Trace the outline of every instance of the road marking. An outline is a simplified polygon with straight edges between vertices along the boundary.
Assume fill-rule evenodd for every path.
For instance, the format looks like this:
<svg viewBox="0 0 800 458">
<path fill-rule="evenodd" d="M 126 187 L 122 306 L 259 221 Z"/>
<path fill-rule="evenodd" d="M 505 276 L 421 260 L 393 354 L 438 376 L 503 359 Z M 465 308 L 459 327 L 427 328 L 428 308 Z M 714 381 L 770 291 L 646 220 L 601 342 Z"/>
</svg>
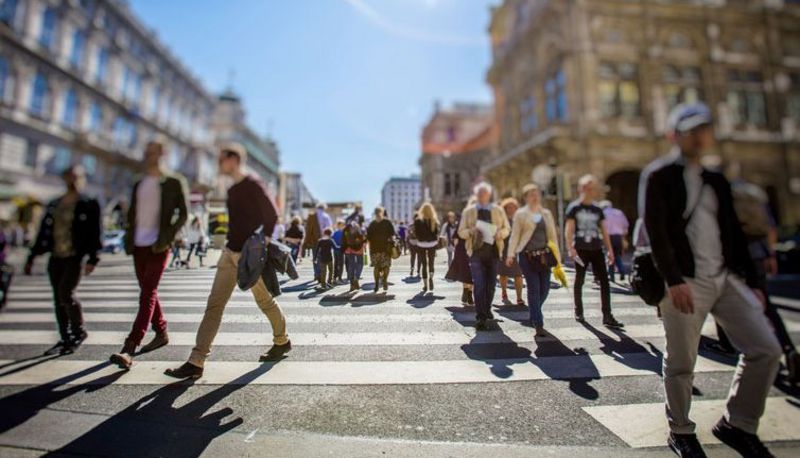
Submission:
<svg viewBox="0 0 800 458">
<path fill-rule="evenodd" d="M 669 432 L 663 403 L 649 403 L 647 404 L 637 404 L 582 407 L 586 412 L 630 446 L 635 448 L 664 446 Z M 800 440 L 800 409 L 787 398 L 781 397 L 772 397 L 767 399 L 765 414 L 760 421 L 759 436 L 764 442 Z M 725 409 L 725 400 L 694 400 L 692 404 L 691 415 L 698 426 L 697 430 L 698 438 L 703 444 L 718 444 L 719 442 L 709 431 L 721 417 Z"/>
<path fill-rule="evenodd" d="M 785 307 L 794 309 L 794 311 L 800 311 L 800 300 L 785 297 L 775 296 L 770 296 L 771 302 L 777 305 Z"/>
<path fill-rule="evenodd" d="M 465 327 L 458 331 L 380 332 L 316 333 L 292 333 L 289 328 L 289 336 L 294 345 L 325 346 L 436 345 L 468 345 L 525 343 L 534 342 L 533 331 L 515 323 L 505 323 L 505 331 L 476 332 L 472 327 Z M 42 330 L 3 330 L 0 334 L 0 345 L 40 345 L 51 344 L 59 339 L 57 332 Z M 271 344 L 271 336 L 266 332 L 220 332 L 215 339 L 215 346 L 263 346 Z M 560 341 L 597 339 L 598 335 L 606 339 L 620 341 L 622 334 L 617 334 L 599 325 L 595 327 L 597 335 L 582 326 L 555 328 L 550 330 L 551 334 Z M 120 345 L 124 340 L 128 333 L 121 331 L 91 331 L 85 345 Z M 627 327 L 624 336 L 632 339 L 663 338 L 664 332 L 660 323 L 649 325 L 632 325 Z M 194 346 L 196 336 L 194 332 L 170 332 L 170 344 Z M 708 320 L 703 329 L 704 334 L 712 334 L 716 331 L 712 320 Z"/>
<path fill-rule="evenodd" d="M 617 358 L 608 355 L 548 357 L 521 359 L 435 361 L 313 362 L 294 362 L 290 358 L 273 365 L 247 362 L 208 361 L 204 376 L 198 383 L 213 384 L 227 384 L 251 371 L 262 370 L 266 371 L 247 384 L 253 385 L 294 384 L 305 385 L 364 385 L 472 383 L 557 379 L 566 380 L 648 375 L 655 375 L 660 365 L 658 357 L 647 353 L 620 354 Z M 119 373 L 119 368 L 94 361 L 54 360 L 14 372 L 13 364 L 0 372 L 0 385 L 35 385 L 52 383 L 67 376 L 62 382 L 70 385 L 104 383 L 103 377 Z M 163 375 L 165 369 L 179 366 L 182 362 L 168 361 L 136 361 L 131 371 L 114 380 L 112 384 L 137 385 L 163 385 L 175 381 Z M 700 357 L 697 363 L 696 372 L 733 371 L 732 367 Z M 82 377 L 69 378 L 69 374 L 77 374 L 99 365 L 100 369 Z M 9 361 L 0 361 L 1 366 Z"/>
</svg>

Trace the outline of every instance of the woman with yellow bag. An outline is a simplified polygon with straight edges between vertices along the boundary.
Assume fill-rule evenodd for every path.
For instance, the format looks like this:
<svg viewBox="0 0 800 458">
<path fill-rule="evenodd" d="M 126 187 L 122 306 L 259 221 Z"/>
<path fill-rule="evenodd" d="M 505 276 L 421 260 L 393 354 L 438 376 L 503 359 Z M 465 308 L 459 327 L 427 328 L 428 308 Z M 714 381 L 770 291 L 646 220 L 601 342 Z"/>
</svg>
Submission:
<svg viewBox="0 0 800 458">
<path fill-rule="evenodd" d="M 551 269 L 560 269 L 557 230 L 552 213 L 548 209 L 541 207 L 541 192 L 536 184 L 528 184 L 522 190 L 527 205 L 518 210 L 514 217 L 506 261 L 506 265 L 513 265 L 516 257 L 526 281 L 527 291 L 531 325 L 536 329 L 536 337 L 547 337 L 548 335 L 544 328 L 544 318 L 542 312 L 542 306 L 549 293 Z M 562 270 L 561 282 L 565 281 Z"/>
</svg>

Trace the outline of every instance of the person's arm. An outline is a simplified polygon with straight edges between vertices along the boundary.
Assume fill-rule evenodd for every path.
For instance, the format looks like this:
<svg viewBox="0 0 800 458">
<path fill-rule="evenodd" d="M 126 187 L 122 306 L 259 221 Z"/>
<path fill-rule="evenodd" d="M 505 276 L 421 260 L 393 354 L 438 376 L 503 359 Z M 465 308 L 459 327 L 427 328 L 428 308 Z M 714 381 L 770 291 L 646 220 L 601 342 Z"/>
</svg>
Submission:
<svg viewBox="0 0 800 458">
<path fill-rule="evenodd" d="M 99 204 L 96 200 L 93 199 L 88 203 L 89 207 L 89 218 L 92 222 L 91 227 L 92 233 L 87 235 L 91 237 L 92 245 L 89 249 L 89 257 L 84 268 L 85 275 L 89 275 L 93 272 L 95 267 L 99 262 L 99 257 L 98 253 L 102 250 L 102 231 L 101 210 Z"/>
<path fill-rule="evenodd" d="M 461 224 L 459 226 L 458 234 L 462 239 L 467 240 L 471 236 L 473 228 L 468 226 L 468 221 L 467 217 L 469 209 L 469 207 L 462 212 L 461 220 Z"/>
<path fill-rule="evenodd" d="M 561 261 L 561 257 L 559 249 L 558 231 L 555 222 L 551 212 L 547 211 L 544 221 L 546 224 L 546 229 L 548 240 L 553 242 L 554 254 L 559 261 Z"/>
<path fill-rule="evenodd" d="M 568 254 L 573 260 L 577 258 L 577 252 L 575 248 L 574 238 L 575 230 L 575 222 L 574 218 L 568 217 L 565 223 L 565 235 Z"/>
<path fill-rule="evenodd" d="M 42 229 L 47 219 L 52 217 L 50 214 L 50 204 L 45 210 L 44 215 L 43 215 L 39 226 L 39 230 L 33 244 L 30 248 L 23 271 L 27 275 L 31 275 L 34 261 L 36 257 L 40 254 L 43 240 Z"/>
<path fill-rule="evenodd" d="M 188 194 L 188 186 L 186 180 L 181 177 L 177 179 L 179 184 L 178 187 L 179 196 L 178 200 L 177 207 L 179 213 L 176 221 L 173 226 L 176 230 L 184 226 L 188 218 L 188 207 L 187 202 Z"/>
<path fill-rule="evenodd" d="M 607 261 L 608 265 L 613 265 L 615 260 L 614 256 L 613 247 L 612 247 L 609 234 L 605 225 L 601 222 L 600 226 L 600 230 L 602 235 L 604 245 L 606 249 L 607 255 Z"/>
<path fill-rule="evenodd" d="M 513 260 L 517 253 L 517 249 L 519 244 L 522 231 L 522 227 L 523 223 L 521 215 L 522 215 L 522 211 L 517 211 L 513 219 L 514 223 L 511 228 L 511 236 L 510 236 L 507 254 L 507 258 L 506 262 L 509 264 L 513 263 Z"/>
<path fill-rule="evenodd" d="M 505 211 L 499 207 L 495 207 L 497 212 L 500 216 L 500 223 L 497 229 L 497 232 L 494 238 L 499 241 L 504 240 L 510 235 L 510 226 Z"/>
<path fill-rule="evenodd" d="M 263 234 L 268 237 L 269 237 L 273 234 L 275 226 L 278 220 L 278 216 L 276 207 L 270 196 L 262 184 L 258 184 L 259 192 L 260 196 L 256 199 L 263 228 Z"/>
</svg>

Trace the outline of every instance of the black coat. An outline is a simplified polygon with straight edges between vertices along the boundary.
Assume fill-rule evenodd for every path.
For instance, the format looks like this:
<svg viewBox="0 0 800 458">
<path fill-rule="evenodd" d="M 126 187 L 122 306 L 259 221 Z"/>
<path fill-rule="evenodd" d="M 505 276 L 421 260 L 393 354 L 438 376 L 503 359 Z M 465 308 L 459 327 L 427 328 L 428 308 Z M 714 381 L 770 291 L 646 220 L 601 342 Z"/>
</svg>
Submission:
<svg viewBox="0 0 800 458">
<path fill-rule="evenodd" d="M 71 231 L 73 247 L 77 256 L 81 257 L 88 256 L 88 263 L 95 266 L 99 261 L 98 253 L 102 250 L 102 235 L 101 212 L 99 204 L 97 200 L 84 195 L 80 195 L 75 205 L 74 214 Z M 28 261 L 32 261 L 34 257 L 53 251 L 54 237 L 55 212 L 62 199 L 58 197 L 47 205 L 36 239 L 30 250 Z"/>
<path fill-rule="evenodd" d="M 684 178 L 685 165 L 679 160 L 665 161 L 650 174 L 645 183 L 645 196 L 644 221 L 651 246 L 653 258 L 658 270 L 670 286 L 684 283 L 683 277 L 694 278 L 695 272 L 694 257 L 686 231 L 689 222 L 684 217 L 687 202 L 687 193 Z M 733 198 L 730 184 L 721 173 L 704 170 L 701 175 L 704 184 L 709 185 L 715 193 L 718 201 L 718 209 L 717 216 L 720 232 L 724 264 L 727 269 L 744 277 L 749 286 L 757 288 L 758 282 L 755 266 L 748 251 L 747 242 L 733 205 Z"/>
</svg>

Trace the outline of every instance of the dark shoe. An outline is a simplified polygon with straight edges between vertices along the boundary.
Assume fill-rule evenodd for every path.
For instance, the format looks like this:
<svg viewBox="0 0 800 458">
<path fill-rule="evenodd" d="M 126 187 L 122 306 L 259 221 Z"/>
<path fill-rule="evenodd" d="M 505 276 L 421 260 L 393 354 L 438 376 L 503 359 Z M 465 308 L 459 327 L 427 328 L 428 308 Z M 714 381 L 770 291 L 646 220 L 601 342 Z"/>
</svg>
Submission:
<svg viewBox="0 0 800 458">
<path fill-rule="evenodd" d="M 706 456 L 700 443 L 695 434 L 678 434 L 670 433 L 668 439 L 668 446 L 677 456 L 684 458 L 705 458 Z"/>
<path fill-rule="evenodd" d="M 175 369 L 169 369 L 165 370 L 164 374 L 170 377 L 181 379 L 198 379 L 202 377 L 203 373 L 203 368 L 194 365 L 188 362 Z"/>
<path fill-rule="evenodd" d="M 714 341 L 703 344 L 703 348 L 707 350 L 726 357 L 731 358 L 735 358 L 738 354 L 736 350 L 722 344 L 718 341 Z"/>
<path fill-rule="evenodd" d="M 487 320 L 485 319 L 477 319 L 475 325 L 475 329 L 478 331 L 486 330 L 487 328 Z"/>
<path fill-rule="evenodd" d="M 375 282 L 375 286 L 373 291 L 374 293 L 378 293 L 379 289 L 379 283 L 377 282 Z"/>
<path fill-rule="evenodd" d="M 543 326 L 536 326 L 535 337 L 540 338 L 544 338 L 549 337 L 549 335 L 546 331 Z"/>
<path fill-rule="evenodd" d="M 167 332 L 163 331 L 162 333 L 156 333 L 155 337 L 147 344 L 142 347 L 141 350 L 142 353 L 147 353 L 155 350 L 167 345 L 169 342 L 169 338 Z"/>
<path fill-rule="evenodd" d="M 79 334 L 75 336 L 71 337 L 64 347 L 62 347 L 61 354 L 71 354 L 78 350 L 84 341 L 88 338 L 88 334 L 85 330 L 81 330 Z"/>
<path fill-rule="evenodd" d="M 54 345 L 43 353 L 43 355 L 48 356 L 59 354 L 66 354 L 64 349 L 70 346 L 67 341 L 61 340 Z"/>
<path fill-rule="evenodd" d="M 385 280 L 383 282 L 383 291 L 386 292 L 388 291 L 388 286 L 389 288 L 388 282 L 389 281 Z"/>
<path fill-rule="evenodd" d="M 121 369 L 128 370 L 131 368 L 133 361 L 133 354 L 135 353 L 136 345 L 131 342 L 130 340 L 126 339 L 122 349 L 119 353 L 112 354 L 109 359 L 109 361 L 117 365 Z"/>
<path fill-rule="evenodd" d="M 357 290 L 354 280 L 350 282 L 350 287 L 349 292 L 352 292 Z"/>
<path fill-rule="evenodd" d="M 355 282 L 355 290 L 360 290 L 361 288 L 360 283 L 357 279 Z"/>
<path fill-rule="evenodd" d="M 800 355 L 797 351 L 791 350 L 786 356 L 786 364 L 788 372 L 787 377 L 789 382 L 795 384 L 800 383 Z"/>
<path fill-rule="evenodd" d="M 262 362 L 269 362 L 278 361 L 282 359 L 286 353 L 288 353 L 291 349 L 291 342 L 287 340 L 287 343 L 282 345 L 274 345 L 265 353 L 260 356 L 259 361 Z"/>
<path fill-rule="evenodd" d="M 751 434 L 744 431 L 731 425 L 726 419 L 722 418 L 712 429 L 713 435 L 723 443 L 734 449 L 744 457 L 751 458 L 769 458 L 774 457 L 767 448 L 755 434 Z"/>
<path fill-rule="evenodd" d="M 580 323 L 584 323 L 585 321 L 583 314 L 575 314 L 575 321 Z"/>
<path fill-rule="evenodd" d="M 612 316 L 610 316 L 603 319 L 603 325 L 609 328 L 619 329 L 624 328 L 624 324 L 620 322 L 619 322 Z"/>
<path fill-rule="evenodd" d="M 526 304 L 524 300 L 520 299 L 517 302 L 517 306 L 524 306 L 522 307 L 526 306 Z"/>
<path fill-rule="evenodd" d="M 469 291 L 467 297 L 467 305 L 474 306 L 474 299 L 473 295 L 471 291 Z"/>
</svg>

